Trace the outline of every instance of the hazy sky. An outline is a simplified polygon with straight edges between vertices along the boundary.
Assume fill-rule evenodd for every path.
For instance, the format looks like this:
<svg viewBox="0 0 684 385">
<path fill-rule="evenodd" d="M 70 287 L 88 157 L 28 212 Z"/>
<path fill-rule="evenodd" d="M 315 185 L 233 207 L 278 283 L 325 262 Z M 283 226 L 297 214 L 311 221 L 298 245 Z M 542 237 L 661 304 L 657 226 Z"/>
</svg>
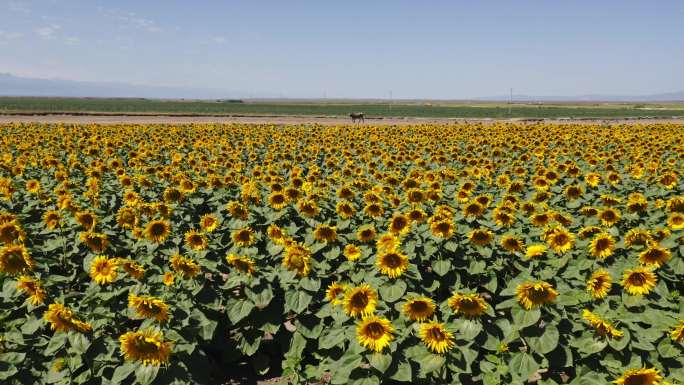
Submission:
<svg viewBox="0 0 684 385">
<path fill-rule="evenodd" d="M 498 1 L 426 1 L 404 0 L 382 1 L 258 1 L 51 0 L 38 1 L 0 0 L 0 71 L 22 76 L 159 85 L 209 87 L 238 92 L 260 93 L 292 97 L 388 97 L 391 89 L 394 98 L 461 98 L 507 94 L 510 86 L 516 94 L 542 95 L 621 94 L 646 94 L 684 90 L 684 0 Z"/>
</svg>

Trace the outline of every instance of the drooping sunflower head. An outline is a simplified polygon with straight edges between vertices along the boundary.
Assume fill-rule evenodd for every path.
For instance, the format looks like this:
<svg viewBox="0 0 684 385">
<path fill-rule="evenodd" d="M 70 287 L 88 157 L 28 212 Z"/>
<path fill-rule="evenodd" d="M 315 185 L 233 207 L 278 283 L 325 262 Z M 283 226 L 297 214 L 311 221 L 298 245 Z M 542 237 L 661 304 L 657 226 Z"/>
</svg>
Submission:
<svg viewBox="0 0 684 385">
<path fill-rule="evenodd" d="M 543 244 L 534 244 L 526 247 L 525 253 L 525 257 L 528 259 L 534 259 L 539 257 L 545 254 L 547 250 L 547 246 Z"/>
<path fill-rule="evenodd" d="M 114 282 L 116 279 L 118 274 L 117 272 L 118 260 L 115 258 L 109 258 L 105 256 L 96 256 L 93 260 L 91 264 L 90 271 L 90 275 L 93 280 L 100 285 L 105 285 Z"/>
<path fill-rule="evenodd" d="M 137 225 L 138 221 L 138 217 L 134 209 L 130 207 L 123 207 L 118 210 L 117 215 L 117 224 L 123 228 L 128 229 L 132 229 Z"/>
<path fill-rule="evenodd" d="M 656 268 L 660 267 L 670 260 L 671 256 L 671 252 L 667 249 L 654 242 L 652 242 L 648 248 L 639 254 L 639 260 L 641 264 L 649 266 Z"/>
<path fill-rule="evenodd" d="M 0 241 L 7 245 L 11 244 L 15 242 L 23 242 L 25 236 L 24 232 L 21 227 L 17 222 L 13 220 L 14 221 L 8 221 L 0 224 Z"/>
<path fill-rule="evenodd" d="M 313 234 L 315 240 L 328 243 L 333 242 L 337 239 L 337 232 L 336 227 L 325 224 L 318 225 Z"/>
<path fill-rule="evenodd" d="M 594 236 L 590 244 L 589 249 L 591 254 L 598 259 L 603 260 L 612 255 L 616 242 L 610 234 L 602 232 Z"/>
<path fill-rule="evenodd" d="M 433 300 L 427 297 L 415 297 L 417 298 L 410 299 L 405 302 L 403 306 L 403 312 L 405 316 L 409 319 L 413 321 L 422 322 L 432 317 L 434 313 L 436 306 Z"/>
<path fill-rule="evenodd" d="M 443 354 L 452 349 L 455 345 L 452 332 L 448 331 L 443 323 L 433 321 L 431 322 L 423 323 L 420 328 L 419 335 L 424 344 L 427 346 L 430 351 L 439 354 Z"/>
<path fill-rule="evenodd" d="M 34 264 L 25 246 L 19 244 L 17 245 L 9 245 L 0 248 L 0 272 L 1 272 L 11 275 L 17 275 L 29 272 L 29 271 L 33 270 Z"/>
<path fill-rule="evenodd" d="M 17 289 L 22 291 L 29 296 L 29 299 L 34 306 L 44 303 L 46 293 L 41 283 L 38 279 L 27 276 L 21 276 L 17 283 Z"/>
<path fill-rule="evenodd" d="M 377 304 L 378 297 L 376 291 L 367 284 L 362 284 L 364 285 L 347 289 L 344 298 L 344 309 L 347 315 L 351 317 L 367 316 L 374 312 Z"/>
<path fill-rule="evenodd" d="M 656 276 L 650 268 L 642 267 L 637 267 L 639 268 L 625 270 L 621 283 L 629 295 L 646 295 L 652 291 L 655 287 L 657 282 Z"/>
<path fill-rule="evenodd" d="M 526 282 L 517 286 L 516 291 L 516 295 L 519 302 L 525 309 L 529 310 L 533 308 L 541 306 L 551 302 L 558 296 L 558 293 L 551 284 L 543 281 L 537 282 Z"/>
<path fill-rule="evenodd" d="M 50 210 L 45 212 L 43 216 L 43 220 L 47 228 L 51 230 L 56 228 L 60 225 L 61 221 L 61 217 L 58 211 L 52 210 Z"/>
<path fill-rule="evenodd" d="M 238 219 L 244 220 L 248 218 L 249 214 L 248 207 L 242 203 L 238 201 L 232 201 L 225 205 L 231 217 Z"/>
<path fill-rule="evenodd" d="M 284 230 L 282 228 L 275 224 L 271 224 L 267 229 L 267 234 L 270 240 L 276 244 L 280 245 L 283 244 L 284 239 L 286 235 Z"/>
<path fill-rule="evenodd" d="M 347 285 L 338 283 L 339 282 L 333 282 L 327 287 L 326 292 L 326 299 L 333 305 L 344 304 L 344 294 L 348 287 Z"/>
<path fill-rule="evenodd" d="M 601 228 L 597 226 L 586 226 L 588 227 L 583 227 L 578 233 L 578 238 L 584 240 L 593 237 L 593 236 L 602 232 Z"/>
<path fill-rule="evenodd" d="M 376 258 L 376 265 L 380 272 L 392 278 L 396 278 L 402 275 L 408 269 L 408 257 L 397 250 L 388 250 L 378 254 Z"/>
<path fill-rule="evenodd" d="M 609 292 L 612 286 L 612 277 L 607 271 L 603 270 L 598 270 L 592 274 L 590 278 L 588 279 L 586 288 L 588 292 L 589 291 L 593 298 L 597 299 L 604 298 Z"/>
<path fill-rule="evenodd" d="M 219 224 L 220 223 L 218 218 L 213 214 L 204 214 L 200 219 L 200 228 L 204 231 L 208 233 L 215 231 Z"/>
<path fill-rule="evenodd" d="M 357 239 L 361 242 L 366 243 L 370 242 L 374 240 L 376 236 L 376 232 L 375 228 L 371 225 L 365 225 L 360 227 L 356 234 L 357 235 Z"/>
<path fill-rule="evenodd" d="M 250 276 L 254 274 L 256 270 L 256 262 L 252 258 L 245 256 L 240 256 L 233 254 L 228 254 L 226 257 L 227 262 L 234 267 L 239 271 Z"/>
<path fill-rule="evenodd" d="M 359 259 L 362 253 L 361 254 L 361 249 L 357 246 L 353 244 L 349 244 L 345 246 L 343 253 L 347 259 L 347 260 L 352 261 Z"/>
<path fill-rule="evenodd" d="M 670 332 L 670 336 L 673 341 L 681 343 L 684 343 L 684 319 Z"/>
<path fill-rule="evenodd" d="M 138 280 L 142 279 L 145 273 L 144 267 L 135 261 L 131 259 L 126 259 L 120 258 L 118 261 L 118 265 L 122 267 L 127 274 L 134 278 Z"/>
<path fill-rule="evenodd" d="M 81 333 L 85 333 L 91 331 L 92 327 L 89 323 L 80 321 L 75 315 L 73 311 L 60 303 L 54 303 L 49 305 L 48 309 L 44 314 L 43 318 L 50 323 L 52 330 L 59 332 L 75 331 Z"/>
<path fill-rule="evenodd" d="M 525 246 L 523 241 L 517 237 L 513 235 L 505 235 L 500 239 L 500 244 L 502 248 L 509 252 L 522 252 Z"/>
<path fill-rule="evenodd" d="M 393 334 L 394 329 L 389 320 L 375 316 L 364 317 L 364 319 L 358 323 L 356 328 L 357 340 L 361 345 L 375 352 L 381 352 L 384 348 L 388 347 L 390 343 L 394 338 Z"/>
<path fill-rule="evenodd" d="M 309 248 L 302 244 L 294 242 L 285 248 L 285 253 L 282 264 L 289 270 L 296 272 L 300 276 L 307 276 L 310 270 L 311 258 L 311 254 Z"/>
<path fill-rule="evenodd" d="M 170 226 L 168 222 L 164 220 L 151 220 L 146 226 L 144 232 L 146 239 L 152 242 L 159 243 L 164 242 L 169 235 L 171 230 Z"/>
<path fill-rule="evenodd" d="M 320 209 L 317 204 L 315 200 L 309 199 L 300 199 L 297 204 L 297 208 L 300 213 L 306 217 L 314 217 L 319 214 Z"/>
<path fill-rule="evenodd" d="M 633 228 L 628 231 L 625 235 L 624 242 L 626 247 L 631 248 L 635 246 L 644 246 L 648 244 L 653 241 L 653 238 L 648 230 L 644 229 L 637 228 Z"/>
<path fill-rule="evenodd" d="M 646 368 L 642 368 L 640 369 L 630 369 L 623 373 L 623 375 L 617 379 L 613 381 L 614 384 L 619 385 L 660 385 L 663 378 L 659 373 L 657 369 L 653 368 L 648 369 Z"/>
<path fill-rule="evenodd" d="M 203 233 L 193 229 L 184 234 L 185 243 L 187 247 L 193 250 L 202 250 L 206 249 L 208 245 L 208 241 L 207 237 Z"/>
<path fill-rule="evenodd" d="M 179 275 L 184 279 L 190 279 L 196 277 L 200 272 L 200 267 L 193 259 L 189 258 L 179 255 L 175 255 L 170 258 L 170 262 L 171 266 L 175 273 Z"/>
<path fill-rule="evenodd" d="M 248 247 L 255 243 L 256 239 L 253 231 L 250 227 L 247 227 L 235 230 L 231 233 L 231 236 L 233 243 L 241 247 Z"/>
<path fill-rule="evenodd" d="M 448 299 L 448 305 L 456 315 L 464 315 L 465 317 L 472 318 L 478 317 L 485 313 L 488 306 L 485 300 L 478 294 L 473 293 L 471 294 L 463 294 L 456 292 Z"/>
<path fill-rule="evenodd" d="M 94 253 L 102 253 L 108 248 L 109 242 L 106 234 L 90 231 L 85 232 L 81 232 L 79 236 L 81 241 L 82 242 L 87 245 L 90 250 Z"/>
<path fill-rule="evenodd" d="M 128 297 L 128 303 L 129 307 L 133 308 L 137 315 L 138 316 L 143 318 L 154 319 L 160 323 L 164 323 L 169 319 L 168 306 L 162 299 L 151 296 L 140 296 L 130 293 Z"/>
<path fill-rule="evenodd" d="M 89 211 L 80 211 L 75 214 L 75 218 L 78 223 L 87 230 L 93 229 L 97 222 L 97 218 L 93 212 Z"/>
<path fill-rule="evenodd" d="M 147 329 L 142 331 L 128 332 L 120 336 L 119 339 L 122 352 L 126 360 L 131 361 L 137 361 L 145 365 L 159 366 L 168 362 L 171 351 L 171 343 L 164 340 L 162 332 L 152 329 Z"/>
<path fill-rule="evenodd" d="M 622 337 L 624 333 L 616 328 L 609 322 L 603 319 L 597 315 L 593 313 L 588 309 L 583 309 L 583 319 L 589 322 L 594 329 L 594 330 L 599 336 L 614 339 Z"/>
<path fill-rule="evenodd" d="M 471 230 L 468 234 L 468 238 L 470 241 L 472 243 L 479 246 L 484 246 L 488 244 L 493 240 L 493 236 L 492 232 L 487 229 L 479 229 Z"/>
</svg>

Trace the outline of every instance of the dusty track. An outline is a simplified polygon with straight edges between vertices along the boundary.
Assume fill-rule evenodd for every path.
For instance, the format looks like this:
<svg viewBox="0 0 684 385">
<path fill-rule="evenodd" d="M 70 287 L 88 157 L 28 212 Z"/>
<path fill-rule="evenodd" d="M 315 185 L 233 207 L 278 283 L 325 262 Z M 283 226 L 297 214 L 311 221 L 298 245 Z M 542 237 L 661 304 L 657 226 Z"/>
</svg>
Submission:
<svg viewBox="0 0 684 385">
<path fill-rule="evenodd" d="M 309 124 L 336 125 L 351 124 L 350 119 L 338 117 L 273 116 L 248 117 L 244 116 L 235 117 L 229 116 L 180 116 L 158 115 L 137 115 L 133 116 L 121 115 L 61 115 L 0 115 L 0 123 L 23 122 L 51 123 L 104 124 L 156 124 L 221 123 L 285 124 Z M 366 119 L 365 125 L 398 125 L 421 124 L 444 124 L 469 122 L 473 123 L 514 122 L 536 122 L 540 121 L 558 123 L 577 123 L 610 124 L 633 123 L 673 123 L 684 124 L 684 118 L 674 119 L 669 118 L 663 119 L 597 119 L 575 120 L 562 119 L 558 120 L 543 119 L 496 119 L 420 118 L 381 118 L 377 119 Z"/>
</svg>

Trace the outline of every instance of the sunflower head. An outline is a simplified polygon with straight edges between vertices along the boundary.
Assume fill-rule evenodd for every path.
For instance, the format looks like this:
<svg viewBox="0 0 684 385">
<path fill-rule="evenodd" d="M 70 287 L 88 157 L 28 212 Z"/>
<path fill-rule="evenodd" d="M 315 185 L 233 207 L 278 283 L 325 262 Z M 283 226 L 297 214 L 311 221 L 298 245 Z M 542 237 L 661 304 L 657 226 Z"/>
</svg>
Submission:
<svg viewBox="0 0 684 385">
<path fill-rule="evenodd" d="M 330 242 L 334 242 L 337 238 L 337 232 L 336 227 L 325 224 L 320 224 L 314 231 L 314 237 L 317 241 L 329 243 Z"/>
<path fill-rule="evenodd" d="M 164 323 L 169 319 L 168 309 L 168 305 L 160 299 L 152 296 L 140 296 L 130 293 L 128 299 L 129 306 L 136 312 L 137 316 L 144 318 L 153 319 L 160 323 Z"/>
<path fill-rule="evenodd" d="M 478 294 L 463 294 L 456 292 L 449 298 L 448 303 L 449 306 L 456 315 L 464 315 L 465 317 L 472 318 L 478 317 L 485 313 L 488 306 L 485 300 Z"/>
<path fill-rule="evenodd" d="M 25 246 L 19 244 L 17 245 L 11 245 L 0 247 L 0 272 L 1 272 L 11 275 L 17 275 L 29 272 L 29 271 L 33 270 L 34 264 Z"/>
<path fill-rule="evenodd" d="M 282 264 L 289 270 L 296 272 L 300 276 L 307 276 L 310 270 L 311 258 L 310 250 L 304 245 L 299 243 L 293 242 L 285 248 L 285 253 Z"/>
<path fill-rule="evenodd" d="M 404 303 L 403 308 L 403 312 L 405 316 L 409 319 L 413 321 L 421 322 L 425 321 L 431 317 L 434 313 L 436 307 L 433 300 L 427 297 L 418 297 L 416 298 L 410 299 Z"/>
<path fill-rule="evenodd" d="M 652 291 L 655 288 L 657 280 L 656 276 L 650 268 L 644 267 L 640 267 L 633 269 L 629 269 L 625 271 L 621 283 L 629 295 L 646 295 Z"/>
<path fill-rule="evenodd" d="M 193 259 L 189 258 L 179 255 L 175 255 L 170 258 L 170 262 L 171 266 L 175 273 L 179 275 L 184 279 L 189 279 L 193 278 L 198 275 L 200 271 L 200 267 Z M 166 283 L 166 275 L 165 277 L 165 285 Z M 171 279 L 171 283 L 174 281 Z"/>
<path fill-rule="evenodd" d="M 232 232 L 231 236 L 233 243 L 241 247 L 248 247 L 255 243 L 256 239 L 253 230 L 249 227 L 245 227 Z"/>
<path fill-rule="evenodd" d="M 684 319 L 670 332 L 670 336 L 673 341 L 681 343 L 684 343 Z"/>
<path fill-rule="evenodd" d="M 219 224 L 219 219 L 213 214 L 204 214 L 200 219 L 200 228 L 204 231 L 208 233 L 215 231 Z"/>
<path fill-rule="evenodd" d="M 152 242 L 156 243 L 160 243 L 164 242 L 169 235 L 171 229 L 169 223 L 164 220 L 151 220 L 146 226 L 144 232 L 146 239 Z"/>
<path fill-rule="evenodd" d="M 484 246 L 490 243 L 493 239 L 493 233 L 489 230 L 480 228 L 480 229 L 471 230 L 468 234 L 468 238 L 470 241 L 472 243 L 479 246 Z"/>
<path fill-rule="evenodd" d="M 379 252 L 385 252 L 392 251 L 396 250 L 399 246 L 401 242 L 400 238 L 393 234 L 389 233 L 385 233 L 379 237 L 376 241 L 376 247 Z"/>
<path fill-rule="evenodd" d="M 226 257 L 227 262 L 234 267 L 239 271 L 250 276 L 254 274 L 256 270 L 256 262 L 252 258 L 245 256 L 240 256 L 233 254 L 228 254 Z"/>
<path fill-rule="evenodd" d="M 402 275 L 407 269 L 409 264 L 407 256 L 396 250 L 388 250 L 378 254 L 376 258 L 376 265 L 381 273 L 390 277 L 391 278 L 396 278 Z"/>
<path fill-rule="evenodd" d="M 589 246 L 589 250 L 592 256 L 596 257 L 597 259 L 604 260 L 608 257 L 612 255 L 616 243 L 612 236 L 607 233 L 602 232 L 595 235 L 592 240 Z"/>
<path fill-rule="evenodd" d="M 376 291 L 367 284 L 364 284 L 360 286 L 347 289 L 344 298 L 344 311 L 351 317 L 357 317 L 371 315 L 375 310 L 378 297 Z"/>
<path fill-rule="evenodd" d="M 396 234 L 403 234 L 407 233 L 410 229 L 409 225 L 410 221 L 408 217 L 400 213 L 394 214 L 390 221 L 389 228 L 389 232 Z"/>
<path fill-rule="evenodd" d="M 612 286 L 612 277 L 607 271 L 603 270 L 598 270 L 592 274 L 587 283 L 586 289 L 589 291 L 593 298 L 598 299 L 604 298 L 609 292 Z"/>
<path fill-rule="evenodd" d="M 529 259 L 534 259 L 539 257 L 545 254 L 547 250 L 547 246 L 543 244 L 534 244 L 526 247 L 525 253 L 525 257 Z"/>
<path fill-rule="evenodd" d="M 362 253 L 361 254 L 361 249 L 357 246 L 353 244 L 349 244 L 345 246 L 343 253 L 347 259 L 347 260 L 352 261 L 358 260 L 360 257 Z"/>
<path fill-rule="evenodd" d="M 511 235 L 505 235 L 500 239 L 500 244 L 502 248 L 509 252 L 522 252 L 524 248 L 524 244 L 522 240 L 515 236 Z"/>
<path fill-rule="evenodd" d="M 88 323 L 80 321 L 75 315 L 73 311 L 60 303 L 54 303 L 49 305 L 48 309 L 44 314 L 43 318 L 51 324 L 51 329 L 60 332 L 75 331 L 81 333 L 85 333 L 92 330 L 92 326 Z"/>
<path fill-rule="evenodd" d="M 529 310 L 533 308 L 541 306 L 551 302 L 558 296 L 558 292 L 554 289 L 552 285 L 543 281 L 537 282 L 526 282 L 517 286 L 516 291 L 516 295 L 519 302 L 525 309 Z"/>
<path fill-rule="evenodd" d="M 38 279 L 27 276 L 21 276 L 17 283 L 17 289 L 21 290 L 27 295 L 28 295 L 32 305 L 36 306 L 44 303 L 46 293 L 41 283 Z"/>
<path fill-rule="evenodd" d="M 639 260 L 641 264 L 656 268 L 660 267 L 671 259 L 671 252 L 667 249 L 654 242 L 652 242 L 647 249 L 646 249 L 639 254 Z"/>
<path fill-rule="evenodd" d="M 327 287 L 326 292 L 326 298 L 331 304 L 336 305 L 344 303 L 344 294 L 347 289 L 347 285 L 342 284 L 334 282 Z"/>
<path fill-rule="evenodd" d="M 427 346 L 430 351 L 439 354 L 443 354 L 452 349 L 455 345 L 453 338 L 453 333 L 447 330 L 444 324 L 432 321 L 430 322 L 423 323 L 420 328 L 419 335 L 424 344 Z"/>
<path fill-rule="evenodd" d="M 430 227 L 432 234 L 436 237 L 444 238 L 448 238 L 452 236 L 454 232 L 455 227 L 452 221 L 448 219 L 439 219 L 441 220 L 432 221 Z"/>
<path fill-rule="evenodd" d="M 186 246 L 193 250 L 202 250 L 206 249 L 208 245 L 208 241 L 207 237 L 203 233 L 193 229 L 185 233 L 184 237 Z"/>
<path fill-rule="evenodd" d="M 598 217 L 605 226 L 612 226 L 620 220 L 621 216 L 620 212 L 612 207 L 608 207 L 598 213 Z"/>
<path fill-rule="evenodd" d="M 118 273 L 117 274 L 118 260 L 115 258 L 109 258 L 105 256 L 96 256 L 93 260 L 91 264 L 90 273 L 91 278 L 99 285 L 105 285 L 113 282 L 116 280 Z"/>
<path fill-rule="evenodd" d="M 168 362 L 171 351 L 171 343 L 164 340 L 162 332 L 152 329 L 147 329 L 142 331 L 128 332 L 120 336 L 119 339 L 122 352 L 126 360 L 131 361 L 137 361 L 145 365 L 159 366 Z"/>
<path fill-rule="evenodd" d="M 375 228 L 371 225 L 365 225 L 361 227 L 360 227 L 356 234 L 358 240 L 363 243 L 367 243 L 372 241 L 374 240 L 376 236 L 376 232 Z"/>
<path fill-rule="evenodd" d="M 15 242 L 23 242 L 25 237 L 24 232 L 19 224 L 15 221 L 8 221 L 0 224 L 0 241 L 7 245 L 11 244 Z"/>
<path fill-rule="evenodd" d="M 657 369 L 653 368 L 648 369 L 646 368 L 642 368 L 640 369 L 630 369 L 624 372 L 622 376 L 612 382 L 615 384 L 618 385 L 660 385 L 663 378 L 659 373 Z"/>
<path fill-rule="evenodd" d="M 568 231 L 563 228 L 559 227 L 557 228 L 553 228 L 547 231 L 546 230 L 545 238 L 550 248 L 557 252 L 562 254 L 568 251 L 573 247 L 574 243 L 574 235 Z"/>
<path fill-rule="evenodd" d="M 393 334 L 394 329 L 389 320 L 375 316 L 364 317 L 364 319 L 358 323 L 356 328 L 357 340 L 361 345 L 375 352 L 381 352 L 384 348 L 388 347 L 390 343 L 394 338 Z"/>
</svg>

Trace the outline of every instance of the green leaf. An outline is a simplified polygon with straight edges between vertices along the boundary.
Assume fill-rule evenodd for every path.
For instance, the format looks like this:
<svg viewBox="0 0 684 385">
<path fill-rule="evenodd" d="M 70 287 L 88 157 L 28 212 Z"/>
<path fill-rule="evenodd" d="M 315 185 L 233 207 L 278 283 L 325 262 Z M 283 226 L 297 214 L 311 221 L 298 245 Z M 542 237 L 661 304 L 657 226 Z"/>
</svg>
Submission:
<svg viewBox="0 0 684 385">
<path fill-rule="evenodd" d="M 350 383 L 353 385 L 379 385 L 380 383 L 379 379 L 376 376 L 373 375 L 369 376 L 365 376 L 357 379 Z"/>
<path fill-rule="evenodd" d="M 391 354 L 374 353 L 369 356 L 369 362 L 371 366 L 372 366 L 380 372 L 383 373 L 388 369 L 392 362 L 392 358 Z"/>
<path fill-rule="evenodd" d="M 419 362 L 421 373 L 423 376 L 432 372 L 442 367 L 446 360 L 444 356 L 430 353 L 420 357 Z"/>
<path fill-rule="evenodd" d="M 398 281 L 394 283 L 395 284 L 382 286 L 379 290 L 381 298 L 385 301 L 389 303 L 395 302 L 401 298 L 404 294 L 406 290 L 407 286 L 404 281 Z"/>
<path fill-rule="evenodd" d="M 408 382 L 412 380 L 412 372 L 411 365 L 406 362 L 400 362 L 397 367 L 396 372 L 390 376 L 390 380 L 391 379 L 402 382 Z"/>
<path fill-rule="evenodd" d="M 528 337 L 527 341 L 531 348 L 536 352 L 542 354 L 546 354 L 552 351 L 557 347 L 559 338 L 559 333 L 557 328 L 553 325 L 546 325 L 542 335 L 541 336 L 535 337 Z"/>
<path fill-rule="evenodd" d="M 74 332 L 70 332 L 68 335 L 68 339 L 71 346 L 74 351 L 80 354 L 85 354 L 89 347 L 91 343 L 89 339 L 84 335 L 80 333 Z"/>
<path fill-rule="evenodd" d="M 135 372 L 136 380 L 138 384 L 143 385 L 147 385 L 152 384 L 155 379 L 157 375 L 159 370 L 159 366 L 154 366 L 150 365 L 146 366 L 141 364 Z"/>
<path fill-rule="evenodd" d="M 55 353 L 64 346 L 67 340 L 66 334 L 61 332 L 56 332 L 50 340 L 46 349 L 44 352 L 44 355 L 47 356 L 53 355 Z"/>
<path fill-rule="evenodd" d="M 677 357 L 681 355 L 680 350 L 672 344 L 671 339 L 665 338 L 657 345 L 657 350 L 660 354 L 660 356 L 664 358 L 668 358 Z"/>
<path fill-rule="evenodd" d="M 26 353 L 13 352 L 9 352 L 7 353 L 1 353 L 0 356 L 0 363 L 13 364 L 15 365 L 20 363 L 25 359 L 26 355 Z"/>
<path fill-rule="evenodd" d="M 459 329 L 459 333 L 457 335 L 459 339 L 469 340 L 473 340 L 475 338 L 479 335 L 483 328 L 479 321 L 471 320 L 462 320 L 457 323 Z"/>
<path fill-rule="evenodd" d="M 320 280 L 307 277 L 308 278 L 303 278 L 300 282 L 300 286 L 304 289 L 309 291 L 316 292 L 320 289 L 321 285 L 321 284 Z"/>
<path fill-rule="evenodd" d="M 304 311 L 308 306 L 312 300 L 312 296 L 306 292 L 297 290 L 298 291 L 290 291 L 286 292 L 285 297 L 285 311 L 292 311 L 296 313 L 300 313 Z"/>
<path fill-rule="evenodd" d="M 530 310 L 526 310 L 523 308 L 518 306 L 511 309 L 513 321 L 514 326 L 520 329 L 526 327 L 530 326 L 536 323 L 539 319 L 541 315 L 541 312 L 539 308 L 535 308 Z"/>
<path fill-rule="evenodd" d="M 532 374 L 536 372 L 539 367 L 539 365 L 530 354 L 524 353 L 515 353 L 509 362 L 509 368 L 512 375 L 514 379 L 523 380 L 527 380 Z"/>
<path fill-rule="evenodd" d="M 451 267 L 451 262 L 447 260 L 437 260 L 432 263 L 432 268 L 435 273 L 440 276 L 444 276 L 445 275 L 450 271 Z"/>
<path fill-rule="evenodd" d="M 254 307 L 254 305 L 251 301 L 247 300 L 241 300 L 233 303 L 228 310 L 228 317 L 233 324 L 239 323 L 238 322 L 248 316 Z"/>
<path fill-rule="evenodd" d="M 124 364 L 117 366 L 113 373 L 112 377 L 110 381 L 115 384 L 119 384 L 124 382 L 135 370 L 137 365 L 129 362 L 125 362 Z"/>
<path fill-rule="evenodd" d="M 628 329 L 624 327 L 621 331 L 623 332 L 623 336 L 620 338 L 612 338 L 608 339 L 608 343 L 611 347 L 617 351 L 620 351 L 624 349 L 629 343 L 631 339 L 631 335 Z"/>
<path fill-rule="evenodd" d="M 346 330 L 340 326 L 335 328 L 331 328 L 329 333 L 325 334 L 319 341 L 319 349 L 329 349 L 340 344 L 345 341 L 345 336 Z"/>
</svg>

